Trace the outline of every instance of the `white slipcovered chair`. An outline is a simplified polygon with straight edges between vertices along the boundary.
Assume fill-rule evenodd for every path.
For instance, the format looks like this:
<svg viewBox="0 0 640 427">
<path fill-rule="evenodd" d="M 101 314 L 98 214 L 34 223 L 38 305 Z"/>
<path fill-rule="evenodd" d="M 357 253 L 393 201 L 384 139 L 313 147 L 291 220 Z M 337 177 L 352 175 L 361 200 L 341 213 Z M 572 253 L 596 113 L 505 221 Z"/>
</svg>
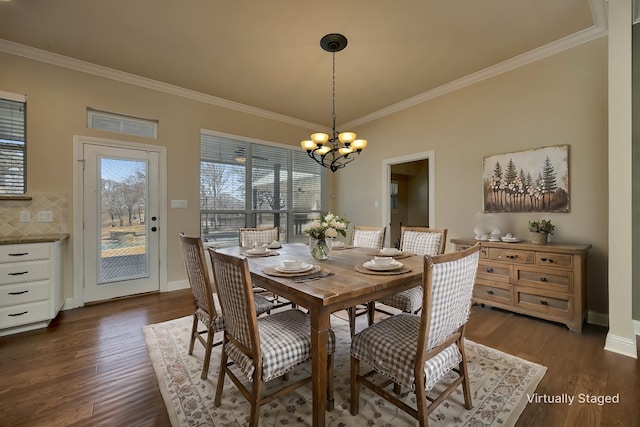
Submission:
<svg viewBox="0 0 640 427">
<path fill-rule="evenodd" d="M 401 227 L 401 235 L 400 250 L 407 253 L 419 255 L 439 255 L 444 253 L 446 244 L 447 229 L 435 229 L 424 227 L 405 227 Z M 407 313 L 416 313 L 422 308 L 422 302 L 423 290 L 421 286 L 416 287 L 394 294 L 381 298 L 378 302 L 397 309 Z M 377 307 L 369 307 L 370 311 L 378 310 L 390 314 L 384 310 Z"/>
<path fill-rule="evenodd" d="M 420 426 L 428 426 L 428 415 L 462 383 L 465 407 L 471 410 L 472 404 L 464 344 L 465 328 L 469 317 L 473 288 L 478 264 L 480 247 L 477 245 L 466 250 L 442 255 L 424 257 L 423 292 L 421 315 L 401 313 L 385 319 L 363 330 L 352 339 L 351 350 L 351 415 L 357 415 L 359 411 L 359 395 L 360 385 L 367 387 L 418 420 Z M 454 381 L 436 398 L 427 397 L 427 393 L 452 370 L 458 374 Z M 397 398 L 402 388 L 415 393 L 416 408 Z M 373 373 L 387 378 L 383 383 L 371 381 Z M 360 374 L 360 362 L 373 369 L 365 374 Z M 393 383 L 394 393 L 387 389 Z"/>
<path fill-rule="evenodd" d="M 194 298 L 195 309 L 188 354 L 192 355 L 196 338 L 204 346 L 205 352 L 201 376 L 202 380 L 207 377 L 209 368 L 211 351 L 214 346 L 221 344 L 221 341 L 214 344 L 213 340 L 216 333 L 224 330 L 225 324 L 221 314 L 217 297 L 214 293 L 207 266 L 203 244 L 200 237 L 189 237 L 180 232 L 179 236 L 181 244 L 183 257 L 191 290 Z M 274 307 L 272 303 L 262 296 L 256 296 L 256 316 L 269 311 Z M 207 329 L 198 331 L 199 322 L 203 324 Z M 206 340 L 202 337 L 206 333 Z"/>
<path fill-rule="evenodd" d="M 255 244 L 260 245 L 268 244 L 274 241 L 279 241 L 280 230 L 280 226 L 272 226 L 274 227 L 252 228 L 239 228 L 239 242 L 241 247 L 251 247 Z"/>
<path fill-rule="evenodd" d="M 253 289 L 247 259 L 218 253 L 213 249 L 209 249 L 210 256 L 222 310 L 225 320 L 222 357 L 214 402 L 214 406 L 220 406 L 225 376 L 229 377 L 251 405 L 249 426 L 257 426 L 261 406 L 312 380 L 310 375 L 267 395 L 263 395 L 263 383 L 286 374 L 297 366 L 311 360 L 311 335 L 309 315 L 297 309 L 293 309 L 274 313 L 260 318 L 256 318 Z M 327 408 L 333 409 L 333 355 L 335 348 L 335 335 L 330 329 L 327 352 Z M 238 375 L 251 381 L 250 389 L 243 384 Z M 237 368 L 234 373 L 233 364 Z"/>
<path fill-rule="evenodd" d="M 360 247 L 369 248 L 373 251 L 379 250 L 383 247 L 386 230 L 386 227 L 362 226 L 354 226 L 353 229 L 351 243 L 354 247 Z M 356 318 L 362 315 L 367 314 L 369 326 L 373 323 L 374 310 L 371 302 L 365 305 L 356 307 L 351 307 L 347 308 L 349 320 L 351 337 L 353 337 L 355 333 L 355 326 Z"/>
</svg>

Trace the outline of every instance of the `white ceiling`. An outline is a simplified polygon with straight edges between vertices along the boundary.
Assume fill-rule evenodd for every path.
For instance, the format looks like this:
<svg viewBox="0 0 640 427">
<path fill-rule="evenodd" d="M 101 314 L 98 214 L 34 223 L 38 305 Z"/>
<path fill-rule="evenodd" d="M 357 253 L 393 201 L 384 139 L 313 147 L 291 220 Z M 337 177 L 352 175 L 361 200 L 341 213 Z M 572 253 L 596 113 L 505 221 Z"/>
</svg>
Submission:
<svg viewBox="0 0 640 427">
<path fill-rule="evenodd" d="M 345 35 L 349 41 L 346 49 L 336 54 L 336 94 L 337 122 L 354 124 L 410 103 L 414 103 L 472 79 L 485 77 L 600 36 L 606 31 L 606 3 L 602 0 L 358 0 L 317 2 L 294 0 L 192 0 L 184 1 L 152 0 L 13 0 L 0 2 L 0 43 L 0 50 L 83 68 L 86 64 L 67 60 L 72 58 L 123 72 L 172 85 L 207 96 L 210 101 L 224 103 L 230 101 L 285 116 L 294 120 L 326 125 L 331 123 L 331 54 L 321 49 L 319 41 L 325 34 L 337 32 Z"/>
</svg>

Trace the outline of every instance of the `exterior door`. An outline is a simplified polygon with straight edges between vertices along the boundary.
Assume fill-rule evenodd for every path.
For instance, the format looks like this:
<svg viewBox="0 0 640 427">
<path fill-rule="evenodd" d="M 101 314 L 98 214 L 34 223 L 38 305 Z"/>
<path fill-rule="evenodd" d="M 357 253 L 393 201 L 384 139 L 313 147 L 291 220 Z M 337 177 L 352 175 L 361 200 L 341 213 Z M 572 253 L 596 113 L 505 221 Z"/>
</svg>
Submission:
<svg viewBox="0 0 640 427">
<path fill-rule="evenodd" d="M 101 145 L 83 144 L 84 169 L 83 176 L 83 203 L 84 289 L 84 302 L 97 301 L 160 290 L 159 260 L 158 177 L 159 164 L 157 152 Z"/>
</svg>

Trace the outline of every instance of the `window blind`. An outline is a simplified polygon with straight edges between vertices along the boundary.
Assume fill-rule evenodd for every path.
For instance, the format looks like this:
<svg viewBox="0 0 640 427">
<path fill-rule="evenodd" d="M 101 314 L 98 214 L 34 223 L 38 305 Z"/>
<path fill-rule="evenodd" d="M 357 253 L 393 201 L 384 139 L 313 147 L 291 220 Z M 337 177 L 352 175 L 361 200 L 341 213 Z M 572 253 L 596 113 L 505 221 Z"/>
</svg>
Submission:
<svg viewBox="0 0 640 427">
<path fill-rule="evenodd" d="M 4 92 L 0 92 L 0 194 L 25 194 L 26 190 L 26 182 L 25 178 L 26 164 L 26 97 L 22 95 L 11 94 Z"/>
</svg>

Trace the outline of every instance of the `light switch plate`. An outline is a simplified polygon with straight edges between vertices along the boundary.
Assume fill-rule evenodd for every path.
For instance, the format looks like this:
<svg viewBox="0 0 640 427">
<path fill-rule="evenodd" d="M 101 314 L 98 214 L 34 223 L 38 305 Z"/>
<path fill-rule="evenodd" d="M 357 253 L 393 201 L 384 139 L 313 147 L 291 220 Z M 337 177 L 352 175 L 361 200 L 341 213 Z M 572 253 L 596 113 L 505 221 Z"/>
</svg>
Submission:
<svg viewBox="0 0 640 427">
<path fill-rule="evenodd" d="M 187 200 L 171 200 L 171 208 L 177 208 L 186 209 L 187 207 Z"/>
<path fill-rule="evenodd" d="M 53 222 L 52 211 L 38 211 L 37 214 L 37 221 L 40 222 Z"/>
</svg>

